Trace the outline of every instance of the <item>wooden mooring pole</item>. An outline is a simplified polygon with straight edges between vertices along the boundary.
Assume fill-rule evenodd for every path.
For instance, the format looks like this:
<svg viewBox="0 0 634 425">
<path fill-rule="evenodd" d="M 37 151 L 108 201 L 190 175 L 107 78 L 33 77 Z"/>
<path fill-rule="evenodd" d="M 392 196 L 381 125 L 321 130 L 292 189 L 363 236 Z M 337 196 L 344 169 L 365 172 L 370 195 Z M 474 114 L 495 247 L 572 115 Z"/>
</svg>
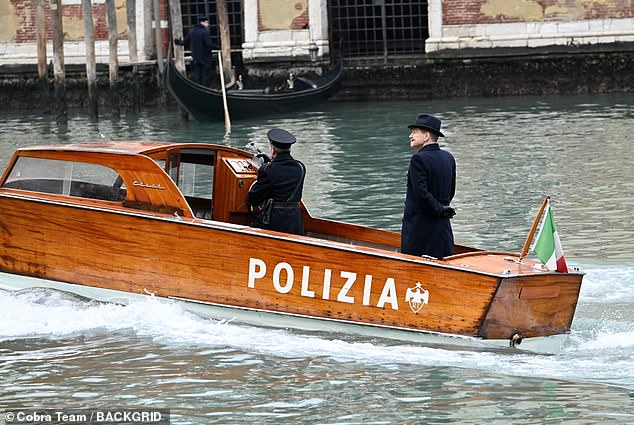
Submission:
<svg viewBox="0 0 634 425">
<path fill-rule="evenodd" d="M 98 118 L 98 105 L 96 85 L 96 69 L 95 46 L 95 42 L 93 16 L 93 12 L 91 0 L 82 0 L 82 8 L 86 57 L 86 70 L 88 94 L 88 106 L 91 118 Z"/>
<path fill-rule="evenodd" d="M 118 118 L 120 115 L 119 94 L 118 55 L 117 25 L 115 4 L 114 0 L 106 0 L 107 19 L 109 38 L 109 72 L 110 92 L 111 106 L 113 117 Z"/>
<path fill-rule="evenodd" d="M 181 8 L 181 4 L 180 0 L 169 0 L 170 20 L 169 19 L 170 26 L 171 40 L 168 41 L 172 43 L 174 39 L 183 39 L 183 30 Z M 173 44 L 174 58 L 176 69 L 184 75 L 186 72 L 184 58 L 184 46 Z"/>
<path fill-rule="evenodd" d="M 163 48 L 163 42 L 160 21 L 161 23 L 160 0 L 153 0 L 153 8 L 155 23 L 156 58 L 158 67 L 157 84 L 159 91 L 159 103 L 162 107 L 167 103 L 164 85 L 163 84 L 164 63 Z"/>
<path fill-rule="evenodd" d="M 129 60 L 132 65 L 132 82 L 130 83 L 126 82 L 123 89 L 128 95 L 129 100 L 127 103 L 127 107 L 133 111 L 139 111 L 141 102 L 141 92 L 138 71 L 138 50 L 136 30 L 137 25 L 136 12 L 136 0 L 126 0 L 127 35 L 129 55 Z"/>
<path fill-rule="evenodd" d="M 53 55 L 55 94 L 56 119 L 59 124 L 67 124 L 67 111 L 65 95 L 65 78 L 64 55 L 64 45 L 63 34 L 62 15 L 61 11 L 62 5 L 62 0 L 51 0 L 50 6 L 53 38 Z"/>
<path fill-rule="evenodd" d="M 229 23 L 225 0 L 217 0 L 216 4 L 219 30 L 221 45 L 221 49 L 223 69 L 218 70 L 230 79 L 228 86 L 235 84 L 235 76 L 233 70 L 231 58 L 231 45 Z"/>
<path fill-rule="evenodd" d="M 37 44 L 38 66 L 38 76 L 39 82 L 42 92 L 41 105 L 49 105 L 49 89 L 47 67 L 46 36 L 46 20 L 44 6 L 44 0 L 35 0 L 35 14 L 36 36 Z"/>
<path fill-rule="evenodd" d="M 126 0 L 127 35 L 129 54 L 129 58 L 130 62 L 134 63 L 138 62 L 138 52 L 136 30 L 136 0 Z"/>
<path fill-rule="evenodd" d="M 153 19 L 153 0 L 144 0 L 143 16 L 144 40 L 144 50 L 145 60 L 149 60 L 153 58 L 154 54 L 153 31 L 152 25 Z"/>
<path fill-rule="evenodd" d="M 186 75 L 186 70 L 184 58 L 184 47 L 173 43 L 173 40 L 178 39 L 183 39 L 183 32 L 181 8 L 181 4 L 180 0 L 169 0 L 169 24 L 171 36 L 169 40 L 171 44 L 174 58 L 175 67 L 182 75 Z M 185 121 L 190 120 L 187 111 L 178 104 L 178 109 L 181 120 Z M 167 61 L 172 60 L 168 56 Z"/>
</svg>

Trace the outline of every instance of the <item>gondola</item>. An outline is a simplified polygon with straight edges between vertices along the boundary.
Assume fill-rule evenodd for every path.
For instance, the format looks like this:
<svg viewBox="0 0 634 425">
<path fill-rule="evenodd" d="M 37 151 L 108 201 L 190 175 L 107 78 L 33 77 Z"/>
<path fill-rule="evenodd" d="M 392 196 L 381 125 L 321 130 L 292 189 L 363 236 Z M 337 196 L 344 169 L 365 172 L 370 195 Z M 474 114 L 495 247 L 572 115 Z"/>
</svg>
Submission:
<svg viewBox="0 0 634 425">
<path fill-rule="evenodd" d="M 292 89 L 273 90 L 269 88 L 261 89 L 243 89 L 231 88 L 226 91 L 228 110 L 232 119 L 249 118 L 271 113 L 282 113 L 309 107 L 329 98 L 338 90 L 343 68 L 340 60 L 335 67 L 320 77 L 310 79 L 302 77 L 295 77 Z M 200 121 L 224 120 L 224 114 L 222 90 L 205 87 L 187 78 L 176 69 L 171 50 L 168 54 L 168 65 L 164 74 L 164 83 L 170 93 L 176 100 L 191 116 Z"/>
</svg>

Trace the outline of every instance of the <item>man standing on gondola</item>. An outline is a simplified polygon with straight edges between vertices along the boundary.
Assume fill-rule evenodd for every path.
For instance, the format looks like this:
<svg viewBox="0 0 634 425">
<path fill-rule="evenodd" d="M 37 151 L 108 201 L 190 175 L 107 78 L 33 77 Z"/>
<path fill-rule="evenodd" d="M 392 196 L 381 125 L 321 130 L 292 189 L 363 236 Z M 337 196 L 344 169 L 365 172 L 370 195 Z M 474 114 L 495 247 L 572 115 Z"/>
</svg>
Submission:
<svg viewBox="0 0 634 425">
<path fill-rule="evenodd" d="M 212 78 L 215 74 L 215 64 L 213 60 L 212 50 L 219 50 L 219 47 L 211 40 L 208 28 L 209 26 L 209 20 L 207 16 L 202 16 L 198 18 L 198 24 L 192 28 L 184 40 L 176 39 L 173 41 L 178 45 L 185 45 L 190 42 L 192 54 L 192 72 L 194 80 L 198 83 L 206 87 L 210 85 Z"/>
<path fill-rule="evenodd" d="M 439 258 L 454 254 L 454 240 L 450 220 L 456 213 L 449 205 L 455 194 L 456 182 L 456 163 L 452 154 L 441 149 L 437 141 L 439 137 L 445 137 L 441 130 L 441 120 L 430 114 L 418 114 L 415 122 L 407 127 L 411 130 L 409 137 L 410 147 L 419 151 L 411 158 L 407 178 L 407 189 L 401 235 L 401 252 L 417 256 L 426 255 Z"/>
<path fill-rule="evenodd" d="M 290 151 L 291 147 L 296 141 L 295 136 L 283 129 L 275 128 L 268 131 L 267 135 L 271 146 L 271 160 L 262 165 L 259 169 L 257 178 L 251 187 L 248 194 L 248 201 L 252 209 L 259 211 L 254 221 L 254 226 L 266 229 L 295 234 L 304 235 L 304 230 L 300 202 L 302 197 L 305 172 L 305 165 L 292 158 Z"/>
</svg>

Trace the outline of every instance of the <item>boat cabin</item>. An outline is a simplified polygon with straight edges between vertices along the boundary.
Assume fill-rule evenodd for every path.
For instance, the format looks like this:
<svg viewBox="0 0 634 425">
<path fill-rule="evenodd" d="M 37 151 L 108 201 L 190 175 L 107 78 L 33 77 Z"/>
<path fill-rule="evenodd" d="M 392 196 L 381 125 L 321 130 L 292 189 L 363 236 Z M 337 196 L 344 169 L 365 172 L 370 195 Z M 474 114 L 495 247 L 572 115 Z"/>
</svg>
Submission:
<svg viewBox="0 0 634 425">
<path fill-rule="evenodd" d="M 194 222 L 208 220 L 235 225 L 250 225 L 254 219 L 246 200 L 250 186 L 257 178 L 257 166 L 250 153 L 230 147 L 211 144 L 143 142 L 93 142 L 56 146 L 39 146 L 17 149 L 0 182 L 0 192 L 21 197 L 111 210 L 173 217 Z M 400 249 L 400 233 L 313 217 L 301 203 L 306 236 L 332 241 L 395 252 Z M 481 251 L 475 248 L 455 245 L 456 254 Z"/>
<path fill-rule="evenodd" d="M 252 219 L 246 201 L 249 188 L 257 176 L 257 169 L 245 152 L 222 146 L 203 144 L 169 144 L 136 142 L 85 143 L 56 147 L 28 147 L 17 151 L 2 179 L 1 188 L 33 192 L 52 200 L 97 204 L 102 207 L 134 209 L 163 214 L 177 215 L 182 218 L 194 218 L 227 222 L 235 224 L 249 224 Z"/>
</svg>

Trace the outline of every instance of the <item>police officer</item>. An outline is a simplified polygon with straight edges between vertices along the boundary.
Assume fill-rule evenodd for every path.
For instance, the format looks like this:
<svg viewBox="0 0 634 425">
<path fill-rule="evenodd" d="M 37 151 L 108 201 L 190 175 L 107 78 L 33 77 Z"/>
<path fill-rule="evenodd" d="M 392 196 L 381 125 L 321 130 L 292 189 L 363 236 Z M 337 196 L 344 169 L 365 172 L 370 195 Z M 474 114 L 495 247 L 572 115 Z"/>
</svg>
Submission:
<svg viewBox="0 0 634 425">
<path fill-rule="evenodd" d="M 456 163 L 452 154 L 441 149 L 437 143 L 438 137 L 445 137 L 441 131 L 441 120 L 430 114 L 418 114 L 415 122 L 407 127 L 411 130 L 409 137 L 410 147 L 419 151 L 411 158 L 407 178 L 407 190 L 403 217 L 401 239 L 401 252 L 417 256 L 424 255 L 440 258 L 454 254 L 454 241 L 450 220 L 456 213 L 449 205 L 455 194 L 456 180 Z"/>
<path fill-rule="evenodd" d="M 255 217 L 254 226 L 277 231 L 303 235 L 304 231 L 300 202 L 302 196 L 305 173 L 305 165 L 292 158 L 290 151 L 291 147 L 296 141 L 295 136 L 285 130 L 278 128 L 272 128 L 267 134 L 271 148 L 271 160 L 259 168 L 257 179 L 251 187 L 248 194 L 249 206 L 262 211 Z"/>
<path fill-rule="evenodd" d="M 218 50 L 219 48 L 216 44 L 212 42 L 208 29 L 209 25 L 209 19 L 205 16 L 200 16 L 197 20 L 198 24 L 191 29 L 183 41 L 179 39 L 174 40 L 175 44 L 180 45 L 191 44 L 192 58 L 192 71 L 194 79 L 198 84 L 209 87 L 212 77 L 215 73 L 215 66 L 213 59 L 212 50 Z"/>
</svg>

